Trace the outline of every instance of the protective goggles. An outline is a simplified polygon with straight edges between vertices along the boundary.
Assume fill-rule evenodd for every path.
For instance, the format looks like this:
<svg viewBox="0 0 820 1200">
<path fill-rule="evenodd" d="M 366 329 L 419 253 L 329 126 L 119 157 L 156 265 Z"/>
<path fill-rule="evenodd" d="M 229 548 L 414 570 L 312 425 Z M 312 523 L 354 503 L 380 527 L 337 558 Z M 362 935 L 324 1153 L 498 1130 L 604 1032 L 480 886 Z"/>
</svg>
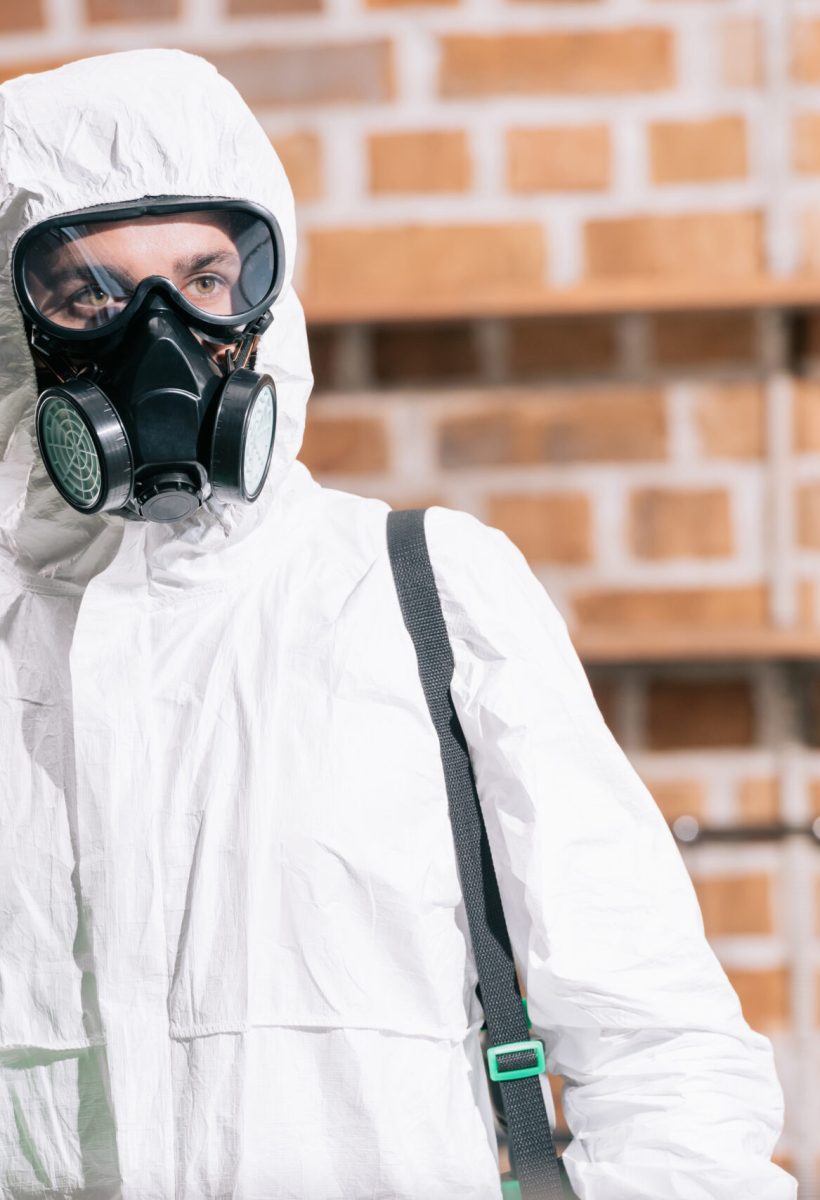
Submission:
<svg viewBox="0 0 820 1200">
<path fill-rule="evenodd" d="M 262 207 L 249 201 L 173 198 L 102 206 L 47 219 L 27 231 L 17 243 L 13 258 L 14 287 L 23 312 L 41 330 L 65 341 L 82 342 L 110 335 L 126 325 L 150 289 L 162 289 L 195 326 L 216 333 L 239 328 L 259 317 L 274 301 L 283 284 L 284 258 L 282 235 L 275 217 Z"/>
</svg>

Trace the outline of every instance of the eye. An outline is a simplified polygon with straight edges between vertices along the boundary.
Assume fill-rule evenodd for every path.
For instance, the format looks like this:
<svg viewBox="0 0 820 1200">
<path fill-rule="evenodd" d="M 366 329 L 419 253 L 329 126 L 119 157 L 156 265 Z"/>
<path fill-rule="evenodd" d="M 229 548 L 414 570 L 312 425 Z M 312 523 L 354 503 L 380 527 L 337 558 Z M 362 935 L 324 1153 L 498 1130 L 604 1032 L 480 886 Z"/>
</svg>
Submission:
<svg viewBox="0 0 820 1200">
<path fill-rule="evenodd" d="M 96 286 L 89 286 L 74 294 L 70 302 L 76 305 L 92 308 L 104 308 L 109 306 L 114 301 L 112 295 L 104 289 Z"/>
<path fill-rule="evenodd" d="M 220 285 L 224 285 L 224 281 L 219 277 L 215 275 L 204 275 L 198 277 L 191 281 L 189 287 L 197 297 L 202 298 L 210 297 L 216 294 L 219 289 Z"/>
</svg>

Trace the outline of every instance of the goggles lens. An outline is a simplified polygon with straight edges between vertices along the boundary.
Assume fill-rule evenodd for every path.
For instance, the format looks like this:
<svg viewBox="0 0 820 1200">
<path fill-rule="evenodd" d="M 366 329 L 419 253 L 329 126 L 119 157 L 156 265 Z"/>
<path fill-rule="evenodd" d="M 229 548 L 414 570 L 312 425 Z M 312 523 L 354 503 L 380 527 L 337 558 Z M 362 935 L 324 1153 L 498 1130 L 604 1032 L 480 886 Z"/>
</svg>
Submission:
<svg viewBox="0 0 820 1200">
<path fill-rule="evenodd" d="M 67 330 L 102 329 L 123 311 L 144 279 L 155 275 L 168 280 L 190 306 L 214 317 L 240 317 L 260 303 L 273 287 L 276 271 L 276 250 L 269 225 L 259 217 L 242 209 L 216 208 L 146 214 L 135 218 L 52 224 L 28 242 L 21 268 L 29 299 L 40 316 Z"/>
</svg>

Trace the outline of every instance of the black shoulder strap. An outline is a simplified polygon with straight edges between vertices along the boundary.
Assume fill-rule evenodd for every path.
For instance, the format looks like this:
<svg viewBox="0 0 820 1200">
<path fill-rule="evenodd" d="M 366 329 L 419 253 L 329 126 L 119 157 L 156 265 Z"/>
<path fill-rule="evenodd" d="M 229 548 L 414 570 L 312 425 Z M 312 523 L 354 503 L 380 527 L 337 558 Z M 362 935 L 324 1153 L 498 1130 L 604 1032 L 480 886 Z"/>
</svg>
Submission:
<svg viewBox="0 0 820 1200">
<path fill-rule="evenodd" d="M 508 1128 L 511 1162 L 524 1200 L 559 1200 L 563 1195 L 557 1161 L 538 1075 L 544 1070 L 542 1043 L 530 1040 L 507 929 L 467 745 L 450 694 L 454 661 L 427 547 L 423 509 L 391 511 L 387 519 L 387 537 L 390 559 L 404 621 L 415 646 L 422 686 L 439 739 L 459 871 L 490 1042 L 487 1052 L 491 1076 L 499 1081 Z M 500 1049 L 515 1044 L 517 1049 Z"/>
</svg>

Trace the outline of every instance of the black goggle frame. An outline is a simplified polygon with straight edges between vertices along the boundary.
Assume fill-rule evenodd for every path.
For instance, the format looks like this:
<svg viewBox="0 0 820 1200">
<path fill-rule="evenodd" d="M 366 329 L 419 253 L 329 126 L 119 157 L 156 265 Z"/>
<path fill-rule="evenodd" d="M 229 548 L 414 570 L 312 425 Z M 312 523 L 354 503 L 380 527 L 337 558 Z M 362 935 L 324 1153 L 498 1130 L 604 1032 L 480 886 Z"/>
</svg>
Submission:
<svg viewBox="0 0 820 1200">
<path fill-rule="evenodd" d="M 260 318 L 272 305 L 281 291 L 285 270 L 283 237 L 277 219 L 263 206 L 251 201 L 221 197 L 176 197 L 146 197 L 138 201 L 113 203 L 60 214 L 41 221 L 26 231 L 15 245 L 12 257 L 12 280 L 18 303 L 31 326 L 59 342 L 81 344 L 114 337 L 126 327 L 149 291 L 161 290 L 185 315 L 190 324 L 220 342 Z M 154 275 L 142 280 L 123 309 L 104 325 L 88 329 L 77 329 L 60 325 L 43 316 L 32 300 L 25 277 L 26 253 L 28 246 L 51 228 L 61 228 L 74 222 L 86 224 L 135 219 L 145 216 L 205 210 L 238 211 L 255 217 L 265 224 L 271 236 L 274 255 L 273 279 L 265 296 L 253 307 L 239 314 L 216 315 L 207 313 L 186 299 L 175 285 L 164 276 Z"/>
</svg>

